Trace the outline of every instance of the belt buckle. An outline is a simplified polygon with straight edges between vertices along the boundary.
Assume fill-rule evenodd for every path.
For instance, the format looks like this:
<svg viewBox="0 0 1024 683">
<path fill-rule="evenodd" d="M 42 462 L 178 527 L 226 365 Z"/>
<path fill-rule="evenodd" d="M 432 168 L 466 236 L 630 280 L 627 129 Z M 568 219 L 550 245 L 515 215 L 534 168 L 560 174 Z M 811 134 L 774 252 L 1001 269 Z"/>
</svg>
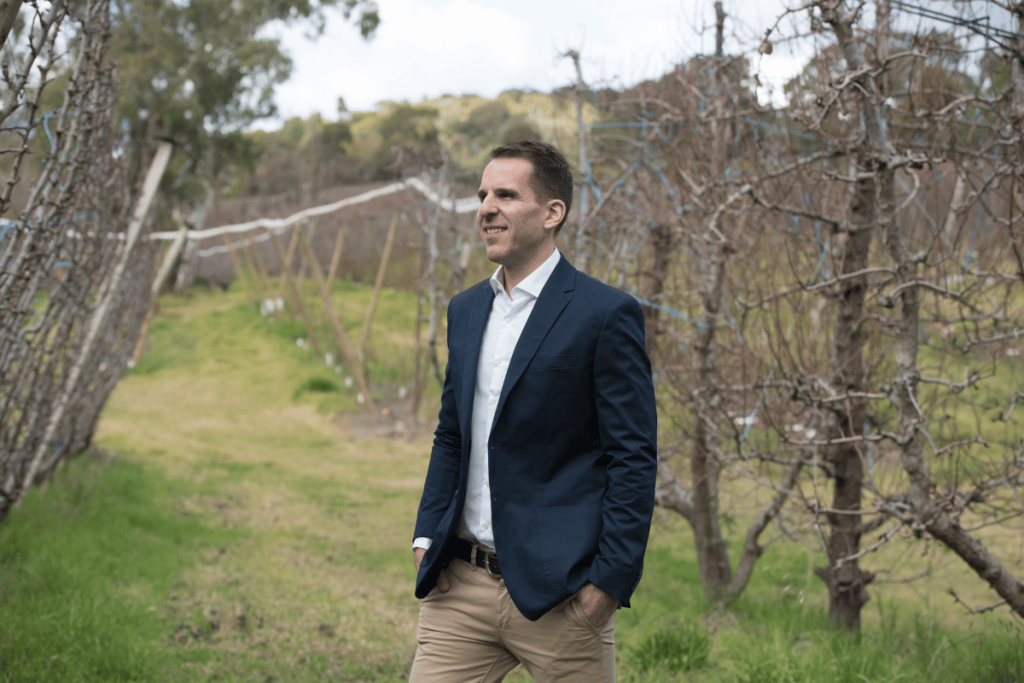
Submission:
<svg viewBox="0 0 1024 683">
<path fill-rule="evenodd" d="M 485 550 L 484 557 L 484 567 L 489 575 L 495 578 L 501 578 L 500 568 L 495 553 L 487 552 Z M 491 566 L 493 561 L 493 567 Z"/>
</svg>

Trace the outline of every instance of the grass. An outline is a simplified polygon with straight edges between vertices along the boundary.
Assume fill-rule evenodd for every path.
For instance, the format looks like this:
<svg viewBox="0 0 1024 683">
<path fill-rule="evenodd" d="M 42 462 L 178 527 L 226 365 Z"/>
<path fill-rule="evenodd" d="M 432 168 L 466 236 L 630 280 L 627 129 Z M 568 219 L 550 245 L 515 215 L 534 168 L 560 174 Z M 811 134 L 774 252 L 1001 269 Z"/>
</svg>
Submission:
<svg viewBox="0 0 1024 683">
<path fill-rule="evenodd" d="M 397 392 L 411 381 L 413 297 L 405 292 L 384 292 L 374 330 L 370 377 L 391 417 L 374 422 L 361 416 L 354 388 L 336 371 L 294 342 L 306 332 L 299 323 L 263 319 L 238 293 L 195 289 L 188 297 L 164 297 L 142 360 L 118 387 L 101 420 L 94 451 L 73 461 L 49 486 L 35 490 L 0 530 L 0 681 L 403 681 L 413 656 L 417 602 L 412 595 L 411 530 L 428 459 L 431 416 L 439 399 L 435 382 L 430 387 L 417 428 Z M 676 516 L 657 515 L 643 578 L 630 608 L 617 616 L 618 664 L 621 681 L 878 683 L 932 681 L 1015 683 L 1024 682 L 1024 645 L 1020 626 L 999 613 L 967 618 L 943 592 L 950 584 L 975 605 L 991 599 L 986 587 L 947 552 L 921 557 L 922 545 L 900 542 L 886 546 L 864 563 L 909 575 L 927 564 L 933 574 L 919 583 L 872 586 L 861 638 L 836 635 L 825 624 L 825 591 L 811 570 L 822 558 L 804 547 L 781 542 L 768 547 L 745 594 L 725 611 L 707 612 L 688 526 Z M 334 292 L 351 338 L 357 338 L 370 291 L 341 282 Z M 722 502 L 742 521 L 759 497 L 732 482 Z M 531 680 L 518 670 L 509 681 Z"/>
<path fill-rule="evenodd" d="M 641 640 L 627 654 L 627 659 L 638 674 L 646 674 L 651 671 L 663 670 L 672 674 L 707 667 L 709 663 L 710 639 L 706 630 L 694 624 L 684 624 L 664 627 Z"/>
<path fill-rule="evenodd" d="M 123 460 L 110 463 L 94 452 L 73 462 L 53 487 L 33 493 L 0 535 L 0 586 L 3 618 L 0 627 L 0 680 L 97 681 L 156 681 L 179 660 L 171 649 L 154 646 L 181 615 L 164 608 L 177 581 L 203 554 L 236 544 L 246 533 L 212 526 L 199 516 L 174 513 L 174 501 L 199 492 L 203 488 L 167 480 L 160 473 Z"/>
</svg>

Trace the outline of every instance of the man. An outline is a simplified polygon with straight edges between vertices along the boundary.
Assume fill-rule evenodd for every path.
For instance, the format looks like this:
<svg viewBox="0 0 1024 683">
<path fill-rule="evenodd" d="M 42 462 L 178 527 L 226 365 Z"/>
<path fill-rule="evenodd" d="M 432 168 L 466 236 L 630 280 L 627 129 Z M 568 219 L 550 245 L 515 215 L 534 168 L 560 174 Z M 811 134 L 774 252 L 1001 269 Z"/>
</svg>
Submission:
<svg viewBox="0 0 1024 683">
<path fill-rule="evenodd" d="M 626 605 L 640 578 L 653 507 L 656 466 L 656 410 L 641 309 L 632 297 L 576 271 L 558 252 L 554 242 L 572 203 L 572 175 L 567 161 L 553 146 L 520 140 L 495 149 L 481 179 L 477 223 L 490 261 L 500 264 L 493 277 L 453 297 L 448 309 L 448 361 L 439 419 L 414 535 L 417 594 L 422 600 L 411 683 L 499 682 L 520 661 L 539 683 L 614 681 L 614 611 Z"/>
</svg>

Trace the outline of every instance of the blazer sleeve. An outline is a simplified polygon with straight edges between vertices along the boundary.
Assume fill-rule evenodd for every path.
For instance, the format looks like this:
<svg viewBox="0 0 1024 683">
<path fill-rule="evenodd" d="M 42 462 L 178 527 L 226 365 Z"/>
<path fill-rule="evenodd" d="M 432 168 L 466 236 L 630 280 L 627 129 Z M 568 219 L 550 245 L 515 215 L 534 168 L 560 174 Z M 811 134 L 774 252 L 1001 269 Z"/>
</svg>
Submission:
<svg viewBox="0 0 1024 683">
<path fill-rule="evenodd" d="M 657 468 L 657 416 L 650 361 L 645 350 L 644 322 L 641 307 L 632 297 L 621 296 L 610 310 L 602 326 L 596 348 L 594 364 L 594 387 L 600 442 L 607 464 L 608 482 L 602 509 L 602 529 L 595 558 L 591 566 L 590 582 L 616 597 L 626 606 L 640 579 L 653 511 Z"/>
<path fill-rule="evenodd" d="M 447 315 L 447 331 L 449 353 L 442 393 L 438 425 L 436 429 L 423 493 L 419 508 L 413 537 L 432 537 L 453 499 L 459 480 L 461 464 L 462 440 L 456 401 L 456 391 L 452 381 L 451 365 L 452 355 L 451 348 L 453 308 L 450 304 Z"/>
</svg>

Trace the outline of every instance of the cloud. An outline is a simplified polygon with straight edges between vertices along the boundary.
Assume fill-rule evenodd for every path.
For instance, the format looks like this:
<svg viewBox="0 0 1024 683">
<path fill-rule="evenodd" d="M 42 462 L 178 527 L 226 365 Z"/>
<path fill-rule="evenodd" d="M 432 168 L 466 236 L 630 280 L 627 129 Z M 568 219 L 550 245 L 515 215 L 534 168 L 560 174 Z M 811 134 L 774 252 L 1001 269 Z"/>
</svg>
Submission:
<svg viewBox="0 0 1024 683">
<path fill-rule="evenodd" d="M 532 29 L 530 24 L 509 14 L 503 8 L 482 6 L 469 0 L 454 0 L 434 8 L 410 0 L 394 0 L 388 4 L 390 25 L 386 23 L 379 37 L 379 49 L 385 52 L 393 51 L 429 61 L 431 70 L 446 67 L 457 69 L 452 75 L 475 71 L 484 65 L 501 69 L 522 69 L 529 64 Z M 426 67 L 424 60 L 410 64 L 415 67 Z M 476 59 L 467 63 L 467 56 Z"/>
</svg>

